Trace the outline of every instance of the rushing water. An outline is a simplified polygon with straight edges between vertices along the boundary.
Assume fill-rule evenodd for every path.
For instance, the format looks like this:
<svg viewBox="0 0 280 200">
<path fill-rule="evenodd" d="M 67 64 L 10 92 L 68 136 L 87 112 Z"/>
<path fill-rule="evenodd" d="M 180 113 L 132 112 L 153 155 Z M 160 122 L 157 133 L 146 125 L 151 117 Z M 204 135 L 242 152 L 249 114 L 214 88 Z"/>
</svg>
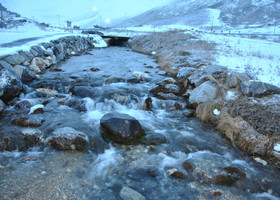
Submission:
<svg viewBox="0 0 280 200">
<path fill-rule="evenodd" d="M 31 87 L 45 87 L 58 90 L 59 95 L 40 98 L 31 93 L 21 97 L 20 101 L 27 101 L 33 105 L 48 101 L 44 109 L 45 113 L 39 115 L 46 120 L 40 128 L 47 136 L 54 123 L 63 126 L 70 126 L 99 137 L 100 128 L 99 121 L 102 116 L 111 111 L 115 111 L 128 114 L 136 118 L 147 132 L 158 136 L 156 141 L 160 141 L 165 138 L 166 142 L 135 145 L 109 145 L 105 150 L 82 152 L 55 151 L 47 147 L 34 147 L 24 152 L 14 151 L 0 153 L 0 199 L 121 199 L 119 192 L 124 186 L 129 187 L 142 194 L 148 199 L 273 199 L 277 199 L 280 195 L 280 171 L 272 166 L 264 166 L 245 155 L 220 136 L 218 132 L 204 125 L 195 119 L 190 119 L 185 117 L 182 110 L 177 110 L 174 106 L 175 101 L 169 100 L 160 100 L 153 97 L 153 111 L 143 111 L 143 102 L 149 95 L 148 91 L 165 78 L 153 60 L 147 56 L 132 52 L 127 48 L 111 47 L 104 49 L 95 49 L 91 51 L 92 55 L 84 55 L 71 58 L 59 66 L 57 71 L 49 70 L 36 81 L 30 84 Z M 82 112 L 64 105 L 57 104 L 57 100 L 63 98 L 71 98 L 66 93 L 72 86 L 82 86 L 86 85 L 94 87 L 94 95 L 84 98 L 86 110 Z M 246 174 L 234 183 L 226 185 L 215 182 L 217 176 L 224 175 L 225 178 L 230 174 L 224 169 L 228 167 L 235 167 Z M 125 80 L 133 79 L 132 75 L 133 71 L 146 72 L 150 77 L 150 81 L 138 83 L 129 83 Z M 17 128 L 8 123 L 9 116 L 1 120 L 1 130 L 8 131 Z M 175 170 L 180 172 L 185 177 L 175 178 L 169 175 Z M 89 68 L 97 68 L 101 70 L 93 72 Z M 183 164 L 187 161 L 189 168 L 185 169 Z M 9 107 L 11 113 L 15 107 Z M 232 176 L 241 176 L 235 172 Z"/>
</svg>

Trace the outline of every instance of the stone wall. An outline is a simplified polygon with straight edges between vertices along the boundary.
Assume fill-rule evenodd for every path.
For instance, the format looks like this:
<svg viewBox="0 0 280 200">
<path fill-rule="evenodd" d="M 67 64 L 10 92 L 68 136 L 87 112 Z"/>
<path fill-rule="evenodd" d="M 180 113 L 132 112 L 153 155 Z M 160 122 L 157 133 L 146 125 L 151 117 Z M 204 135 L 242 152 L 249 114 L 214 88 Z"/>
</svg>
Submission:
<svg viewBox="0 0 280 200">
<path fill-rule="evenodd" d="M 42 43 L 38 45 L 34 46 L 28 51 L 19 51 L 18 53 L 11 55 L 0 56 L 0 101 L 1 105 L 5 105 L 2 102 L 7 103 L 19 95 L 22 90 L 23 92 L 24 84 L 28 83 L 37 78 L 39 74 L 43 72 L 45 69 L 57 64 L 58 63 L 67 59 L 71 56 L 78 55 L 87 50 L 94 48 L 95 46 L 99 46 L 100 38 L 98 37 L 66 36 L 68 37 L 63 37 L 56 40 L 53 40 L 47 43 Z"/>
</svg>

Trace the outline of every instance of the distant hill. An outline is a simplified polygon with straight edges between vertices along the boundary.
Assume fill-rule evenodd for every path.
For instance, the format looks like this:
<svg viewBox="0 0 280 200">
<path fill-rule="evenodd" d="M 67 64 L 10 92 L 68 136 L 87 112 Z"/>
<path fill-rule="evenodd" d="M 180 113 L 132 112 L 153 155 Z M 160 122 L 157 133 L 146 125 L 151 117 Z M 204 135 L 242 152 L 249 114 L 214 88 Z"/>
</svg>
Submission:
<svg viewBox="0 0 280 200">
<path fill-rule="evenodd" d="M 191 26 L 196 27 L 209 28 L 215 26 L 229 26 L 231 27 L 243 25 L 280 25 L 280 0 L 175 0 L 167 5 L 155 8 L 130 19 L 122 22 L 117 25 L 127 27 L 132 26 L 155 25 L 169 25 L 174 24 Z"/>
</svg>

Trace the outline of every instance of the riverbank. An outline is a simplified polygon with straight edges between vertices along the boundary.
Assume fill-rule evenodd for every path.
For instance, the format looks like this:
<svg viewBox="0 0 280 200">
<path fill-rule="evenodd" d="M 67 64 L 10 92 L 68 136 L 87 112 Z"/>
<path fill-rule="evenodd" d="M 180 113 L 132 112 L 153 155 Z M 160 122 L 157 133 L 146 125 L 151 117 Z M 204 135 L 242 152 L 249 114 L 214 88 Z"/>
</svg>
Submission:
<svg viewBox="0 0 280 200">
<path fill-rule="evenodd" d="M 280 168 L 280 156 L 279 152 L 280 138 L 280 128 L 279 124 L 280 112 L 280 88 L 273 85 L 252 80 L 249 74 L 240 73 L 227 69 L 227 66 L 222 66 L 216 65 L 214 55 L 216 50 L 216 44 L 202 40 L 194 34 L 186 34 L 182 32 L 167 32 L 165 33 L 156 33 L 149 35 L 137 37 L 130 41 L 131 48 L 135 51 L 154 56 L 158 60 L 160 68 L 165 70 L 170 75 L 176 79 L 176 85 L 180 87 L 179 93 L 174 95 L 185 98 L 187 102 L 188 113 L 192 113 L 203 122 L 210 124 L 217 128 L 232 144 L 257 160 L 264 164 L 269 163 Z M 161 92 L 165 93 L 164 98 L 170 98 L 172 92 L 159 89 L 153 95 L 157 95 Z"/>
</svg>

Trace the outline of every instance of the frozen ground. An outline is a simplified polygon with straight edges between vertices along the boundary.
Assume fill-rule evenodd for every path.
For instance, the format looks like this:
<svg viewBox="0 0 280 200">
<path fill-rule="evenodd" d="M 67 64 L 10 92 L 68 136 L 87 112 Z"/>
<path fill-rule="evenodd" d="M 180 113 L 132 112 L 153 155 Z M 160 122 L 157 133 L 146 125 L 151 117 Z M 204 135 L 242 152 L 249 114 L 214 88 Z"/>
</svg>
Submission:
<svg viewBox="0 0 280 200">
<path fill-rule="evenodd" d="M 218 48 L 215 56 L 217 64 L 221 65 L 226 66 L 231 69 L 241 72 L 246 72 L 250 74 L 254 79 L 258 80 L 275 85 L 280 86 L 280 43 L 276 42 L 257 39 L 252 39 L 236 37 L 210 34 L 206 34 L 202 33 L 202 37 L 204 40 L 211 41 L 218 43 Z"/>
</svg>

